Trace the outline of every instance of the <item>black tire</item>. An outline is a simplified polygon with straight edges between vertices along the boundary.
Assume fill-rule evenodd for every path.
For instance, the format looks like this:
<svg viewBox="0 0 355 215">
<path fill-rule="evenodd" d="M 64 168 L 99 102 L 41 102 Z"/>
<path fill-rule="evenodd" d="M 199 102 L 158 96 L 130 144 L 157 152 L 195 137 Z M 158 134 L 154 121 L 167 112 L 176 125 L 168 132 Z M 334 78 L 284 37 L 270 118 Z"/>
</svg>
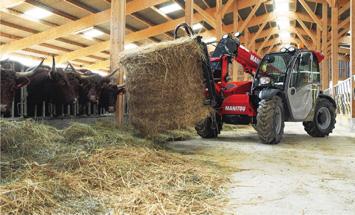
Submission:
<svg viewBox="0 0 355 215">
<path fill-rule="evenodd" d="M 280 142 L 282 138 L 284 131 L 284 109 L 283 105 L 282 100 L 279 96 L 275 96 L 270 99 L 261 101 L 257 110 L 257 123 L 255 127 L 261 141 L 266 144 L 276 144 Z"/>
<path fill-rule="evenodd" d="M 320 98 L 317 103 L 316 105 L 314 117 L 313 121 L 305 122 L 303 122 L 304 128 L 305 130 L 310 136 L 315 137 L 323 137 L 328 136 L 332 132 L 335 127 L 336 119 L 336 108 L 328 99 Z"/>
<path fill-rule="evenodd" d="M 222 123 L 220 118 L 217 114 L 216 117 L 215 116 L 217 122 L 215 123 L 214 124 L 211 116 L 209 116 L 207 117 L 196 124 L 195 129 L 197 132 L 197 134 L 203 138 L 216 138 L 220 132 L 220 131 L 222 128 Z"/>
</svg>

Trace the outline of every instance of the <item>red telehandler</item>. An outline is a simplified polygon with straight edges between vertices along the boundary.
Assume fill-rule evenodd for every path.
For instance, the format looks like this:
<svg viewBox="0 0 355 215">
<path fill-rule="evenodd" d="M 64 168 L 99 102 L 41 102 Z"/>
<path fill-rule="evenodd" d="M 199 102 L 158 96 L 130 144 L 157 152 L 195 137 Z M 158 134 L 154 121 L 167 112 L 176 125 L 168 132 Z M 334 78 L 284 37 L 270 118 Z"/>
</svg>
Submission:
<svg viewBox="0 0 355 215">
<path fill-rule="evenodd" d="M 335 127 L 336 117 L 336 103 L 332 98 L 322 93 L 320 89 L 320 76 L 319 63 L 325 58 L 321 53 L 304 49 L 286 48 L 279 52 L 266 54 L 262 59 L 254 53 L 241 46 L 237 35 L 227 34 L 219 41 L 210 57 L 206 45 L 200 36 L 195 37 L 197 41 L 205 51 L 205 57 L 202 64 L 204 80 L 206 87 L 206 103 L 212 107 L 214 111 L 206 118 L 196 125 L 196 131 L 202 138 L 216 138 L 221 131 L 223 123 L 238 125 L 252 124 L 256 130 L 262 142 L 268 144 L 275 144 L 280 142 L 284 132 L 284 121 L 302 122 L 307 133 L 314 137 L 324 137 L 329 135 Z M 253 81 L 232 82 L 229 73 L 234 59 L 244 67 L 244 71 L 252 75 Z M 176 39 L 179 28 L 183 28 L 190 36 L 194 35 L 191 27 L 184 23 L 177 26 L 174 33 Z"/>
</svg>

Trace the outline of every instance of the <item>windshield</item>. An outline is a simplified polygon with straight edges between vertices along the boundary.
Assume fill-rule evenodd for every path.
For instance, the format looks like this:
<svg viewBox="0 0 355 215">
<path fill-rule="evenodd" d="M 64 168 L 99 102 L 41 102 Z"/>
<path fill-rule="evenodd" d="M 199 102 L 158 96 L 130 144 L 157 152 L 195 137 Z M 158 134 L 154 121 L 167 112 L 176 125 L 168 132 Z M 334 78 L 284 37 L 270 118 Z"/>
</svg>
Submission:
<svg viewBox="0 0 355 215">
<path fill-rule="evenodd" d="M 287 71 L 287 67 L 290 60 L 291 60 L 292 54 L 293 53 L 287 52 L 283 52 L 281 53 L 274 53 L 266 55 L 261 62 L 257 71 L 256 76 L 257 85 L 259 85 L 258 80 L 262 77 L 269 77 L 270 79 L 270 84 L 276 86 L 283 86 L 285 79 Z"/>
</svg>

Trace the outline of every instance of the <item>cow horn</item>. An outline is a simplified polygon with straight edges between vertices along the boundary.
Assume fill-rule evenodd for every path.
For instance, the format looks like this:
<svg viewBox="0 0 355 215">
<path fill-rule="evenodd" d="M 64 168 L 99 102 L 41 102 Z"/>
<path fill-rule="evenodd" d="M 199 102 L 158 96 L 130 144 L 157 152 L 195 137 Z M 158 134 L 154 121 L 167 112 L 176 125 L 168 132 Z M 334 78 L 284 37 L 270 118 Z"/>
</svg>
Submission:
<svg viewBox="0 0 355 215">
<path fill-rule="evenodd" d="M 112 73 L 105 77 L 106 78 L 111 78 L 119 69 L 118 67 L 117 69 L 112 72 Z"/>
<path fill-rule="evenodd" d="M 49 72 L 49 78 L 52 79 L 52 72 L 53 74 L 56 70 L 55 65 L 55 58 L 53 54 L 52 56 L 52 67 L 50 71 Z"/>
<path fill-rule="evenodd" d="M 68 67 L 73 71 L 73 72 L 78 73 L 78 72 L 70 62 L 68 60 L 68 64 L 64 71 L 67 71 Z"/>
<path fill-rule="evenodd" d="M 29 77 L 33 75 L 33 73 L 34 75 L 37 70 L 38 72 L 38 68 L 41 67 L 45 59 L 46 58 L 42 58 L 41 62 L 40 63 L 40 64 L 35 67 L 31 69 L 28 69 L 24 72 L 17 72 L 15 73 L 17 78 L 25 77 Z"/>
</svg>

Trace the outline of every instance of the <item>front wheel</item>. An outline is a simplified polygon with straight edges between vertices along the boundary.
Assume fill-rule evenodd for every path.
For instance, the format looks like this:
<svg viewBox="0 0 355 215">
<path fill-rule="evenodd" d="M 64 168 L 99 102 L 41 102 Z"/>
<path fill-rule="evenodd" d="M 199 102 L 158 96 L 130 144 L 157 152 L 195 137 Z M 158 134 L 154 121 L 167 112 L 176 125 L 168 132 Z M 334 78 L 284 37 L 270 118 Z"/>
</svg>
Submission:
<svg viewBox="0 0 355 215">
<path fill-rule="evenodd" d="M 211 114 L 213 115 L 207 117 L 196 124 L 195 129 L 197 132 L 197 134 L 203 138 L 216 138 L 220 132 L 220 131 L 222 128 L 222 122 L 219 115 L 215 114 L 216 115 Z"/>
<path fill-rule="evenodd" d="M 334 105 L 327 99 L 321 98 L 318 102 L 316 106 L 315 113 L 313 121 L 307 122 L 303 122 L 304 128 L 305 130 L 310 136 L 315 137 L 323 137 L 327 136 L 332 132 L 335 127 L 336 119 L 336 114 Z"/>
<path fill-rule="evenodd" d="M 266 144 L 276 144 L 280 142 L 282 138 L 284 131 L 284 109 L 283 105 L 282 100 L 279 96 L 275 96 L 271 99 L 265 99 L 260 102 L 257 111 L 257 122 L 255 128 L 262 142 Z"/>
</svg>

